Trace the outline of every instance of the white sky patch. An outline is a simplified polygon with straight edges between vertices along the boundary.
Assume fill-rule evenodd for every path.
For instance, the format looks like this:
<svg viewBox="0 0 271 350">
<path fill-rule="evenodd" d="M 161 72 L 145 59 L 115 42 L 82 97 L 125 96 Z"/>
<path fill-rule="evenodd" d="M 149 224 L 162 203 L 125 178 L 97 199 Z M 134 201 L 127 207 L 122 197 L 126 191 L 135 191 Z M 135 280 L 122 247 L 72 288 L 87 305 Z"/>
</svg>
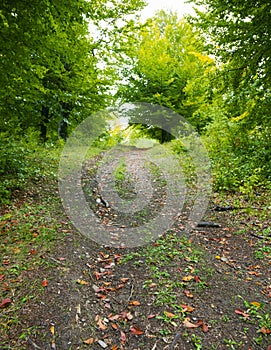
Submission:
<svg viewBox="0 0 271 350">
<path fill-rule="evenodd" d="M 156 12 L 160 10 L 170 11 L 177 12 L 178 16 L 182 17 L 189 14 L 189 15 L 193 15 L 195 13 L 193 9 L 193 4 L 186 3 L 186 0 L 147 0 L 148 5 L 143 9 L 141 13 L 141 20 L 144 21 L 148 18 L 153 17 Z"/>
</svg>

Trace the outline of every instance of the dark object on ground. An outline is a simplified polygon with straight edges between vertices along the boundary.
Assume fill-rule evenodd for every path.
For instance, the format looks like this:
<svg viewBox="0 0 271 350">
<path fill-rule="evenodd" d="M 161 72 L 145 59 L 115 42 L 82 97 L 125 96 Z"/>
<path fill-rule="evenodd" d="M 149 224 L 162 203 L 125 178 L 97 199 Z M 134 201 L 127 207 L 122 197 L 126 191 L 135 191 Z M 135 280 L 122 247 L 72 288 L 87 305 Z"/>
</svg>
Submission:
<svg viewBox="0 0 271 350">
<path fill-rule="evenodd" d="M 223 206 L 218 206 L 214 207 L 214 211 L 216 211 L 220 212 L 234 210 L 235 208 L 233 206 L 229 205 L 230 206 L 221 207 Z"/>
<path fill-rule="evenodd" d="M 216 223 L 210 222 L 206 222 L 202 221 L 203 222 L 199 222 L 197 225 L 197 227 L 204 227 L 217 228 L 221 227 L 221 225 Z"/>
</svg>

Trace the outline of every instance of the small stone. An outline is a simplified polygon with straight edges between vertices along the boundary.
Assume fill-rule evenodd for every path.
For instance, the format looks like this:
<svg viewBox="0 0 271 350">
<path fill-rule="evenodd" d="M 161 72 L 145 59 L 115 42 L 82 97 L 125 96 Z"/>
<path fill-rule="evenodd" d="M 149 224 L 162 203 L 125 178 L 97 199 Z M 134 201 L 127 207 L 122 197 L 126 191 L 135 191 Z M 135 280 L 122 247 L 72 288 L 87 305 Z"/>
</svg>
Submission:
<svg viewBox="0 0 271 350">
<path fill-rule="evenodd" d="M 103 348 L 107 348 L 108 346 L 104 341 L 100 340 L 98 340 L 98 344 Z"/>
</svg>

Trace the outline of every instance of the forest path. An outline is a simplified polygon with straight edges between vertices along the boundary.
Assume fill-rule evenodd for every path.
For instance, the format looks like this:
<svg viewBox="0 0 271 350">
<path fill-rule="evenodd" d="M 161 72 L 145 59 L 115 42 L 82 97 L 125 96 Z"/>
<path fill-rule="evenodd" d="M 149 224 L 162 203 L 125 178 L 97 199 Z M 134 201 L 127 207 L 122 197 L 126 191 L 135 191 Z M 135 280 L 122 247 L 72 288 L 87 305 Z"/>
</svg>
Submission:
<svg viewBox="0 0 271 350">
<path fill-rule="evenodd" d="M 55 230 L 59 233 L 54 245 L 40 257 L 48 264 L 32 266 L 20 276 L 21 282 L 26 281 L 37 294 L 25 300 L 17 311 L 17 320 L 2 337 L 2 349 L 94 349 L 157 350 L 223 349 L 270 350 L 271 342 L 270 304 L 271 300 L 270 256 L 261 250 L 262 239 L 252 234 L 253 222 L 264 227 L 271 222 L 260 219 L 261 206 L 256 207 L 253 215 L 240 208 L 229 211 L 215 211 L 216 206 L 221 204 L 215 193 L 203 221 L 219 223 L 219 227 L 194 228 L 188 235 L 183 232 L 184 219 L 181 215 L 176 217 L 174 223 L 168 232 L 154 242 L 134 248 L 118 248 L 102 246 L 80 234 L 71 224 L 64 213 L 60 202 L 46 214 L 58 220 Z M 131 215 L 118 215 L 109 207 L 96 199 L 101 198 L 99 185 L 96 180 L 96 169 L 100 166 L 99 157 L 85 165 L 82 180 L 88 182 L 86 195 L 92 208 L 106 225 L 119 227 L 144 223 L 150 215 L 141 215 L 131 223 Z M 165 185 L 155 168 L 149 181 L 154 185 L 151 212 L 157 216 L 164 202 Z M 135 187 L 121 166 L 115 175 L 117 188 L 122 197 L 133 199 Z M 132 150 L 131 168 L 138 176 L 137 165 L 144 150 Z M 57 196 L 56 183 L 42 193 L 41 201 L 48 200 L 49 193 Z M 29 291 L 22 288 L 13 292 L 13 303 Z M 3 308 L 4 317 L 11 317 L 12 308 Z M 6 274 L 5 284 L 10 279 Z M 34 197 L 34 201 L 38 205 L 38 199 Z"/>
</svg>

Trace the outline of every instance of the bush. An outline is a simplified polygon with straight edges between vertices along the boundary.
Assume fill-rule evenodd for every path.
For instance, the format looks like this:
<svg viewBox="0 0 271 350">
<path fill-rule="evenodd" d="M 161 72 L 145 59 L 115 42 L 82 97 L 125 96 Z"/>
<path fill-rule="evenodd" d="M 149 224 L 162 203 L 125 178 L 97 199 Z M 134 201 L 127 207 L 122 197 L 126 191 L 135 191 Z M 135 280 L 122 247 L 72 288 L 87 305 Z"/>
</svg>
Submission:
<svg viewBox="0 0 271 350">
<path fill-rule="evenodd" d="M 61 148 L 57 145 L 44 145 L 40 144 L 36 135 L 30 132 L 26 136 L 24 140 L 8 138 L 0 134 L 0 140 L 1 144 L 0 149 L 0 204 L 9 204 L 14 190 L 22 190 L 26 189 L 30 182 L 35 183 L 47 176 L 56 176 L 56 172 L 57 168 L 52 168 L 53 162 L 55 159 L 55 167 L 58 163 L 58 155 Z"/>
<path fill-rule="evenodd" d="M 217 121 L 210 125 L 205 136 L 204 141 L 209 152 L 210 157 L 212 161 L 215 186 L 216 190 L 240 190 L 245 193 L 250 192 L 258 186 L 267 186 L 271 181 L 271 169 L 270 164 L 271 160 L 270 137 L 270 129 L 258 127 L 252 130 L 246 130 L 244 126 L 232 123 L 225 119 Z"/>
</svg>

